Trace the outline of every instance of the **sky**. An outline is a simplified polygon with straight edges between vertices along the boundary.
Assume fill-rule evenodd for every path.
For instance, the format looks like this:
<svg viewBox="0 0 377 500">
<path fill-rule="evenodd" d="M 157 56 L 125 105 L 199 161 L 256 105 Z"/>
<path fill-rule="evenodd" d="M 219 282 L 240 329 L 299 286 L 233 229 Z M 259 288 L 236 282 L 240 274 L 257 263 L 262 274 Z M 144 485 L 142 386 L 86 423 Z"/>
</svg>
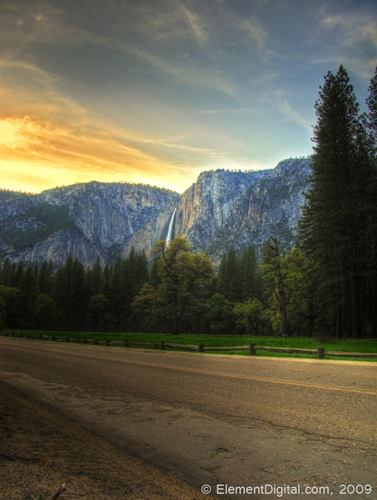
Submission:
<svg viewBox="0 0 377 500">
<path fill-rule="evenodd" d="M 202 171 L 219 169 L 254 170 L 273 168 L 282 159 L 312 155 L 312 127 L 316 122 L 314 105 L 328 70 L 335 73 L 341 64 L 346 68 L 363 111 L 368 87 L 377 65 L 377 1 L 370 0 L 0 0 L 0 188 L 38 192 L 58 186 L 90 181 L 146 183 L 182 192 L 191 185 Z"/>
</svg>

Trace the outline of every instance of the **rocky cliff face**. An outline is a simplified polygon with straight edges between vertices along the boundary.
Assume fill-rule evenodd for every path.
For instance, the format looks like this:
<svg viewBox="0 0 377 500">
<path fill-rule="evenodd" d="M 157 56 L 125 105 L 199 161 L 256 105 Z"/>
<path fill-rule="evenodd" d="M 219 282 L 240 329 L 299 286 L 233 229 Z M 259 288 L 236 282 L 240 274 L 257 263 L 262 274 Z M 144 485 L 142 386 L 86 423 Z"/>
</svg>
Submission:
<svg viewBox="0 0 377 500">
<path fill-rule="evenodd" d="M 217 238 L 227 222 L 239 200 L 243 198 L 249 187 L 265 176 L 270 171 L 249 172 L 232 172 L 219 170 L 214 172 L 205 172 L 200 175 L 196 183 L 191 186 L 182 196 L 177 208 L 175 228 L 175 234 L 187 237 L 194 248 L 200 251 L 206 251 L 213 240 Z"/>
<path fill-rule="evenodd" d="M 148 224 L 157 232 L 166 224 L 172 208 L 179 202 L 179 195 L 170 191 L 142 185 L 116 184 L 93 183 L 81 184 L 50 190 L 34 196 L 26 195 L 6 200 L 0 200 L 0 256 L 1 260 L 7 257 L 14 261 L 40 262 L 48 258 L 58 265 L 62 264 L 70 254 L 81 261 L 84 265 L 93 265 L 98 256 L 104 264 L 116 254 L 126 252 L 133 235 Z"/>
<path fill-rule="evenodd" d="M 270 236 L 275 236 L 282 242 L 282 249 L 293 247 L 298 238 L 298 222 L 302 214 L 302 208 L 306 202 L 304 194 L 309 188 L 308 178 L 311 172 L 310 167 L 310 160 L 288 160 L 280 163 L 275 169 L 270 171 L 247 189 L 243 196 L 236 201 L 224 225 L 209 244 L 207 250 L 214 260 L 218 261 L 221 257 L 222 253 L 233 245 L 236 250 L 241 250 L 252 242 L 260 251 Z"/>
<path fill-rule="evenodd" d="M 220 170 L 202 173 L 196 182 L 181 196 L 170 191 L 142 185 L 93 183 L 75 185 L 47 191 L 39 195 L 12 196 L 0 191 L 0 261 L 7 257 L 12 261 L 25 261 L 38 263 L 48 258 L 60 266 L 70 254 L 86 265 L 93 265 L 98 256 L 103 264 L 113 260 L 118 253 L 126 257 L 132 246 L 138 251 L 145 250 L 148 254 L 157 240 L 166 238 L 170 221 L 175 208 L 176 212 L 173 234 L 187 237 L 195 251 L 206 251 L 215 261 L 219 261 L 223 252 L 233 245 L 236 250 L 241 250 L 252 242 L 260 248 L 270 235 L 276 235 L 287 246 L 292 246 L 297 236 L 297 225 L 305 199 L 302 193 L 308 188 L 307 178 L 310 174 L 310 160 L 306 159 L 282 161 L 275 169 L 255 172 L 232 172 Z"/>
<path fill-rule="evenodd" d="M 240 252 L 252 242 L 260 250 L 271 235 L 277 236 L 282 243 L 282 248 L 292 247 L 297 239 L 298 233 L 297 229 L 298 221 L 302 214 L 302 207 L 306 201 L 303 193 L 309 188 L 308 179 L 310 172 L 310 159 L 292 159 L 280 162 L 275 169 L 249 173 L 224 171 L 206 172 L 200 175 L 197 182 L 183 194 L 177 208 L 177 214 L 174 233 L 188 238 L 194 250 L 207 252 L 215 262 L 219 262 L 222 254 L 232 246 Z"/>
</svg>

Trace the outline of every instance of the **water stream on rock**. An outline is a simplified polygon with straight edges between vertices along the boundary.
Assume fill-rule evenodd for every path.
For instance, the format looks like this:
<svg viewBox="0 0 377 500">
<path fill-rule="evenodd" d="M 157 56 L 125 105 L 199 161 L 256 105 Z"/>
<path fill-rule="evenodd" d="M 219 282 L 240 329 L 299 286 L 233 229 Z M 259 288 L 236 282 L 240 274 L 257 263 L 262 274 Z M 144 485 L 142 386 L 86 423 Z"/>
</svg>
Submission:
<svg viewBox="0 0 377 500">
<path fill-rule="evenodd" d="M 169 225 L 166 240 L 166 245 L 169 246 L 170 242 L 171 244 L 173 234 L 175 219 L 176 212 L 176 208 L 175 208 L 172 214 Z"/>
</svg>

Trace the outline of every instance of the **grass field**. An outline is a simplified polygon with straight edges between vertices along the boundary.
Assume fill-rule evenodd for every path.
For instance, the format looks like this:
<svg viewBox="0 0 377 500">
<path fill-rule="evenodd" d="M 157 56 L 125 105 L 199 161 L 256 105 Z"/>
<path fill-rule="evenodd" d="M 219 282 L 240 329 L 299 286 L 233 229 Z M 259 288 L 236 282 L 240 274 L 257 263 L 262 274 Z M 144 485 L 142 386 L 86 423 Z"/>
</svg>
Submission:
<svg viewBox="0 0 377 500">
<path fill-rule="evenodd" d="M 361 353 L 377 353 L 377 340 L 352 339 L 334 340 L 324 342 L 314 338 L 302 337 L 279 338 L 271 337 L 256 337 L 231 335 L 227 336 L 223 335 L 217 336 L 212 334 L 208 335 L 185 334 L 177 335 L 168 334 L 136 333 L 88 332 L 79 332 L 35 331 L 22 331 L 26 334 L 30 333 L 33 337 L 37 337 L 41 334 L 49 336 L 53 335 L 78 339 L 82 339 L 86 338 L 103 340 L 122 341 L 127 340 L 135 342 L 154 342 L 158 343 L 162 341 L 169 343 L 195 345 L 203 344 L 207 347 L 218 347 L 245 346 L 251 343 L 261 346 L 306 349 L 312 349 L 316 350 L 319 345 L 325 347 L 325 351 L 333 351 Z M 316 356 L 301 354 L 291 354 L 257 351 L 257 356 L 307 358 L 315 358 Z M 349 360 L 363 360 L 359 358 L 326 357 L 326 359 Z M 246 351 L 232 351 L 225 354 L 240 355 L 246 355 Z M 368 361 L 377 361 L 377 359 L 365 359 Z M 21 331 L 16 331 L 17 336 Z"/>
</svg>

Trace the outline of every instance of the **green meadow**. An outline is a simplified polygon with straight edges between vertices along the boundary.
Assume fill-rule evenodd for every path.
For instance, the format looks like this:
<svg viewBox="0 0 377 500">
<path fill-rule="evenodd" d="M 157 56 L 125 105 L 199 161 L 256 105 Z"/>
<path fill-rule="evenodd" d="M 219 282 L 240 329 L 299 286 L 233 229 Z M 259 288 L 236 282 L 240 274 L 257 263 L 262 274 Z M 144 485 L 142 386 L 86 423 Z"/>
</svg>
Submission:
<svg viewBox="0 0 377 500">
<path fill-rule="evenodd" d="M 108 332 L 38 331 L 22 331 L 26 337 L 30 334 L 32 338 L 45 342 L 49 342 L 53 339 L 40 339 L 40 335 L 63 337 L 79 340 L 88 339 L 108 341 L 153 342 L 157 343 L 161 342 L 197 346 L 202 343 L 207 347 L 219 347 L 246 346 L 253 342 L 258 346 L 304 349 L 311 349 L 315 350 L 320 346 L 325 347 L 325 353 L 329 351 L 361 353 L 377 353 L 377 339 L 347 339 L 323 341 L 315 338 L 303 337 L 293 337 L 285 338 L 258 336 L 219 335 L 207 334 L 184 334 L 176 335 L 160 333 L 118 333 Z M 257 351 L 257 356 L 270 357 L 309 358 L 316 358 L 316 355 L 276 353 L 261 351 Z M 368 361 L 377 361 L 377 359 L 331 357 L 329 356 L 325 359 Z M 247 355 L 247 351 L 232 351 L 230 352 L 217 352 L 212 354 Z M 5 330 L 2 335 L 11 334 L 12 330 Z M 20 336 L 21 330 L 14 330 L 16 336 Z M 55 341 L 65 342 L 64 339 Z M 136 348 L 143 348 L 141 345 Z M 152 349 L 148 345 L 147 349 Z"/>
</svg>

